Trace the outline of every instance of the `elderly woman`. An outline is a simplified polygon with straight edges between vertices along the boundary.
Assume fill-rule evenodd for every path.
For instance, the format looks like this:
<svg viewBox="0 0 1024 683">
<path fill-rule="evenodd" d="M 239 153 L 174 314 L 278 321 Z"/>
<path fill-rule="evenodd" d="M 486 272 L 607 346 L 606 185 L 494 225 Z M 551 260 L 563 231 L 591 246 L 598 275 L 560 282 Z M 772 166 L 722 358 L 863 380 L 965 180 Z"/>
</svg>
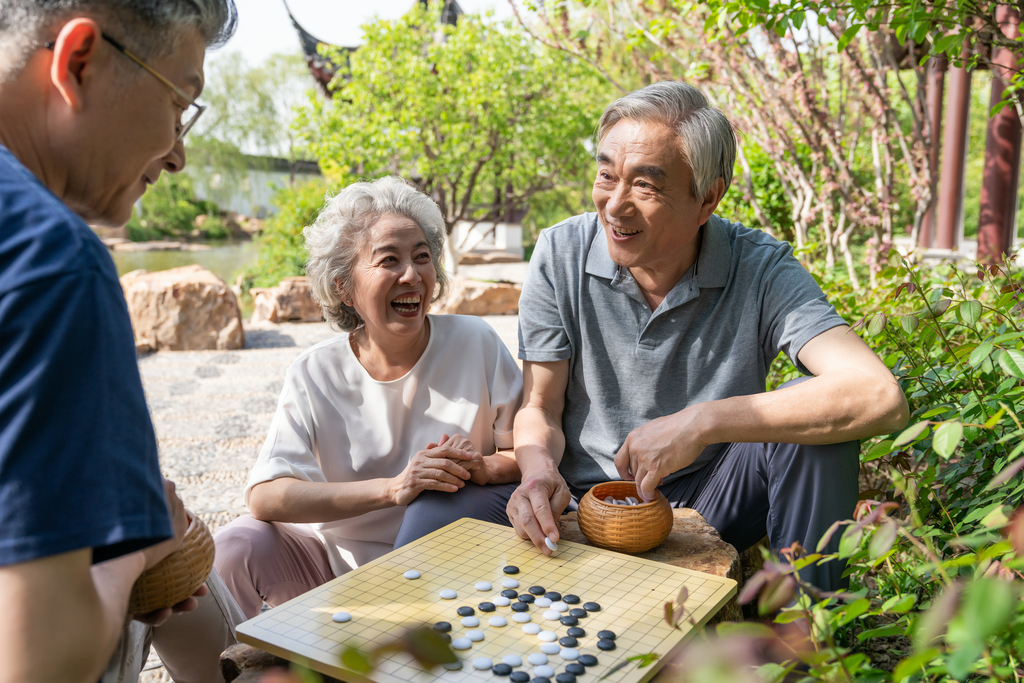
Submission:
<svg viewBox="0 0 1024 683">
<path fill-rule="evenodd" d="M 247 484 L 244 497 L 251 514 L 225 527 L 217 537 L 217 567 L 248 618 L 257 615 L 263 602 L 275 606 L 393 549 L 408 505 L 424 492 L 447 497 L 468 486 L 517 482 L 519 474 L 512 450 L 513 418 L 522 398 L 521 372 L 495 331 L 477 317 L 428 314 L 429 304 L 445 292 L 446 278 L 439 263 L 446 231 L 437 204 L 395 177 L 353 184 L 329 200 L 317 220 L 304 231 L 309 257 L 306 274 L 328 321 L 345 333 L 308 349 L 290 366 L 270 431 Z"/>
</svg>

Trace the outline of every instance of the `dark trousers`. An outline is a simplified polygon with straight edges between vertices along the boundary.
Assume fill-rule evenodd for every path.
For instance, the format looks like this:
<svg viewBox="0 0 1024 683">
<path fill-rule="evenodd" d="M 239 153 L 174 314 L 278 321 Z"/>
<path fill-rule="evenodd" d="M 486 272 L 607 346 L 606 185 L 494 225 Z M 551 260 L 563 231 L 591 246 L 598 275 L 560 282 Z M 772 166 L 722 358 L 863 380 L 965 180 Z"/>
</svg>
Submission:
<svg viewBox="0 0 1024 683">
<path fill-rule="evenodd" d="M 767 535 L 774 552 L 797 541 L 811 553 L 832 522 L 852 517 L 858 496 L 859 442 L 853 441 L 839 444 L 812 446 L 785 444 L 738 443 L 729 445 L 704 468 L 659 487 L 673 507 L 687 507 L 697 510 L 721 535 L 741 553 Z M 506 511 L 507 502 L 518 484 L 479 486 L 467 482 L 466 486 L 454 494 L 432 491 L 422 492 L 407 510 L 394 547 L 400 547 L 463 517 L 468 517 L 510 526 Z M 808 566 L 799 573 L 804 580 L 825 590 L 836 590 L 846 585 L 841 575 L 846 563 L 833 561 L 821 566 Z M 839 534 L 835 534 L 825 552 L 837 550 Z M 576 490 L 567 510 L 575 510 L 579 499 Z"/>
</svg>

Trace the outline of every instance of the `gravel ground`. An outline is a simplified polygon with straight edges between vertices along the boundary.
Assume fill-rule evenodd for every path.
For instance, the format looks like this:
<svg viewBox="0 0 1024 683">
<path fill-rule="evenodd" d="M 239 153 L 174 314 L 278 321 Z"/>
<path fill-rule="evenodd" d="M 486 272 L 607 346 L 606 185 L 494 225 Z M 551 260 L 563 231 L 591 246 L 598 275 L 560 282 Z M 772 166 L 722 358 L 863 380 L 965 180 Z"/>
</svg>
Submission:
<svg viewBox="0 0 1024 683">
<path fill-rule="evenodd" d="M 246 348 L 238 351 L 162 352 L 140 357 L 139 365 L 158 441 L 161 465 L 164 475 L 177 483 L 177 490 L 187 508 L 200 516 L 214 531 L 245 512 L 241 491 L 269 428 L 287 367 L 305 349 L 337 334 L 324 323 L 246 326 Z M 484 316 L 516 357 L 518 316 Z M 143 683 L 162 683 L 169 680 L 154 653 L 141 679 Z"/>
</svg>

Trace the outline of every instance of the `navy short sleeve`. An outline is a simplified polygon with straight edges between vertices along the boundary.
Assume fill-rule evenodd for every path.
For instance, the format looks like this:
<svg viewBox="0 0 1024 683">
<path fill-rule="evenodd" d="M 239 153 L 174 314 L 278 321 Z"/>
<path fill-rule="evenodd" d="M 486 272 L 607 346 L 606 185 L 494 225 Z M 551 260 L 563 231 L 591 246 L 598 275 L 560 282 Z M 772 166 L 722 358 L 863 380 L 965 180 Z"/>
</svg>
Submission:
<svg viewBox="0 0 1024 683">
<path fill-rule="evenodd" d="M 155 437 L 145 401 L 127 309 L 110 256 L 92 232 L 24 169 L 4 148 L 0 147 L 0 530 L 0 565 L 10 565 L 90 546 L 96 562 L 138 550 L 171 536 L 159 469 Z"/>
</svg>

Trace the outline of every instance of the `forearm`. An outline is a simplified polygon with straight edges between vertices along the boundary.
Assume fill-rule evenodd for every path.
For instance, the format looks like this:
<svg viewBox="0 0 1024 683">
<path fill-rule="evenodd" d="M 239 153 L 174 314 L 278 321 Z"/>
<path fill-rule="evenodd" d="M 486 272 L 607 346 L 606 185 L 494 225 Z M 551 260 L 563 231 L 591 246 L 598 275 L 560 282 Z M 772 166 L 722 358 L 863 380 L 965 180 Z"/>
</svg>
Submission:
<svg viewBox="0 0 1024 683">
<path fill-rule="evenodd" d="M 487 481 L 491 484 L 505 484 L 519 481 L 521 476 L 519 467 L 517 463 L 514 450 L 506 450 L 504 451 L 499 451 L 489 456 L 484 456 L 484 465 L 487 469 L 488 476 Z"/>
<path fill-rule="evenodd" d="M 297 523 L 311 523 L 326 522 L 354 517 L 372 511 L 394 506 L 392 479 L 376 479 L 352 482 L 309 482 L 287 477 L 283 477 L 256 485 L 250 492 L 248 504 L 251 514 L 258 520 Z"/>
<path fill-rule="evenodd" d="M 0 600 L 5 606 L 5 618 L 0 621 L 0 683 L 29 683 L 37 681 L 60 681 L 95 683 L 107 666 L 127 620 L 127 606 L 131 588 L 143 569 L 145 560 L 140 551 L 90 567 L 91 549 L 84 549 L 23 564 L 0 568 Z"/>
<path fill-rule="evenodd" d="M 557 469 L 564 452 L 565 441 L 561 426 L 549 412 L 527 404 L 516 416 L 514 425 L 515 457 L 523 480 L 534 473 L 550 469 Z"/>
<path fill-rule="evenodd" d="M 699 422 L 703 427 L 701 439 L 705 444 L 739 442 L 792 443 L 809 445 L 835 443 L 867 438 L 896 431 L 906 424 L 909 413 L 905 397 L 895 378 L 852 368 L 841 368 L 787 388 L 761 394 L 734 397 L 695 406 L 701 415 Z"/>
</svg>

